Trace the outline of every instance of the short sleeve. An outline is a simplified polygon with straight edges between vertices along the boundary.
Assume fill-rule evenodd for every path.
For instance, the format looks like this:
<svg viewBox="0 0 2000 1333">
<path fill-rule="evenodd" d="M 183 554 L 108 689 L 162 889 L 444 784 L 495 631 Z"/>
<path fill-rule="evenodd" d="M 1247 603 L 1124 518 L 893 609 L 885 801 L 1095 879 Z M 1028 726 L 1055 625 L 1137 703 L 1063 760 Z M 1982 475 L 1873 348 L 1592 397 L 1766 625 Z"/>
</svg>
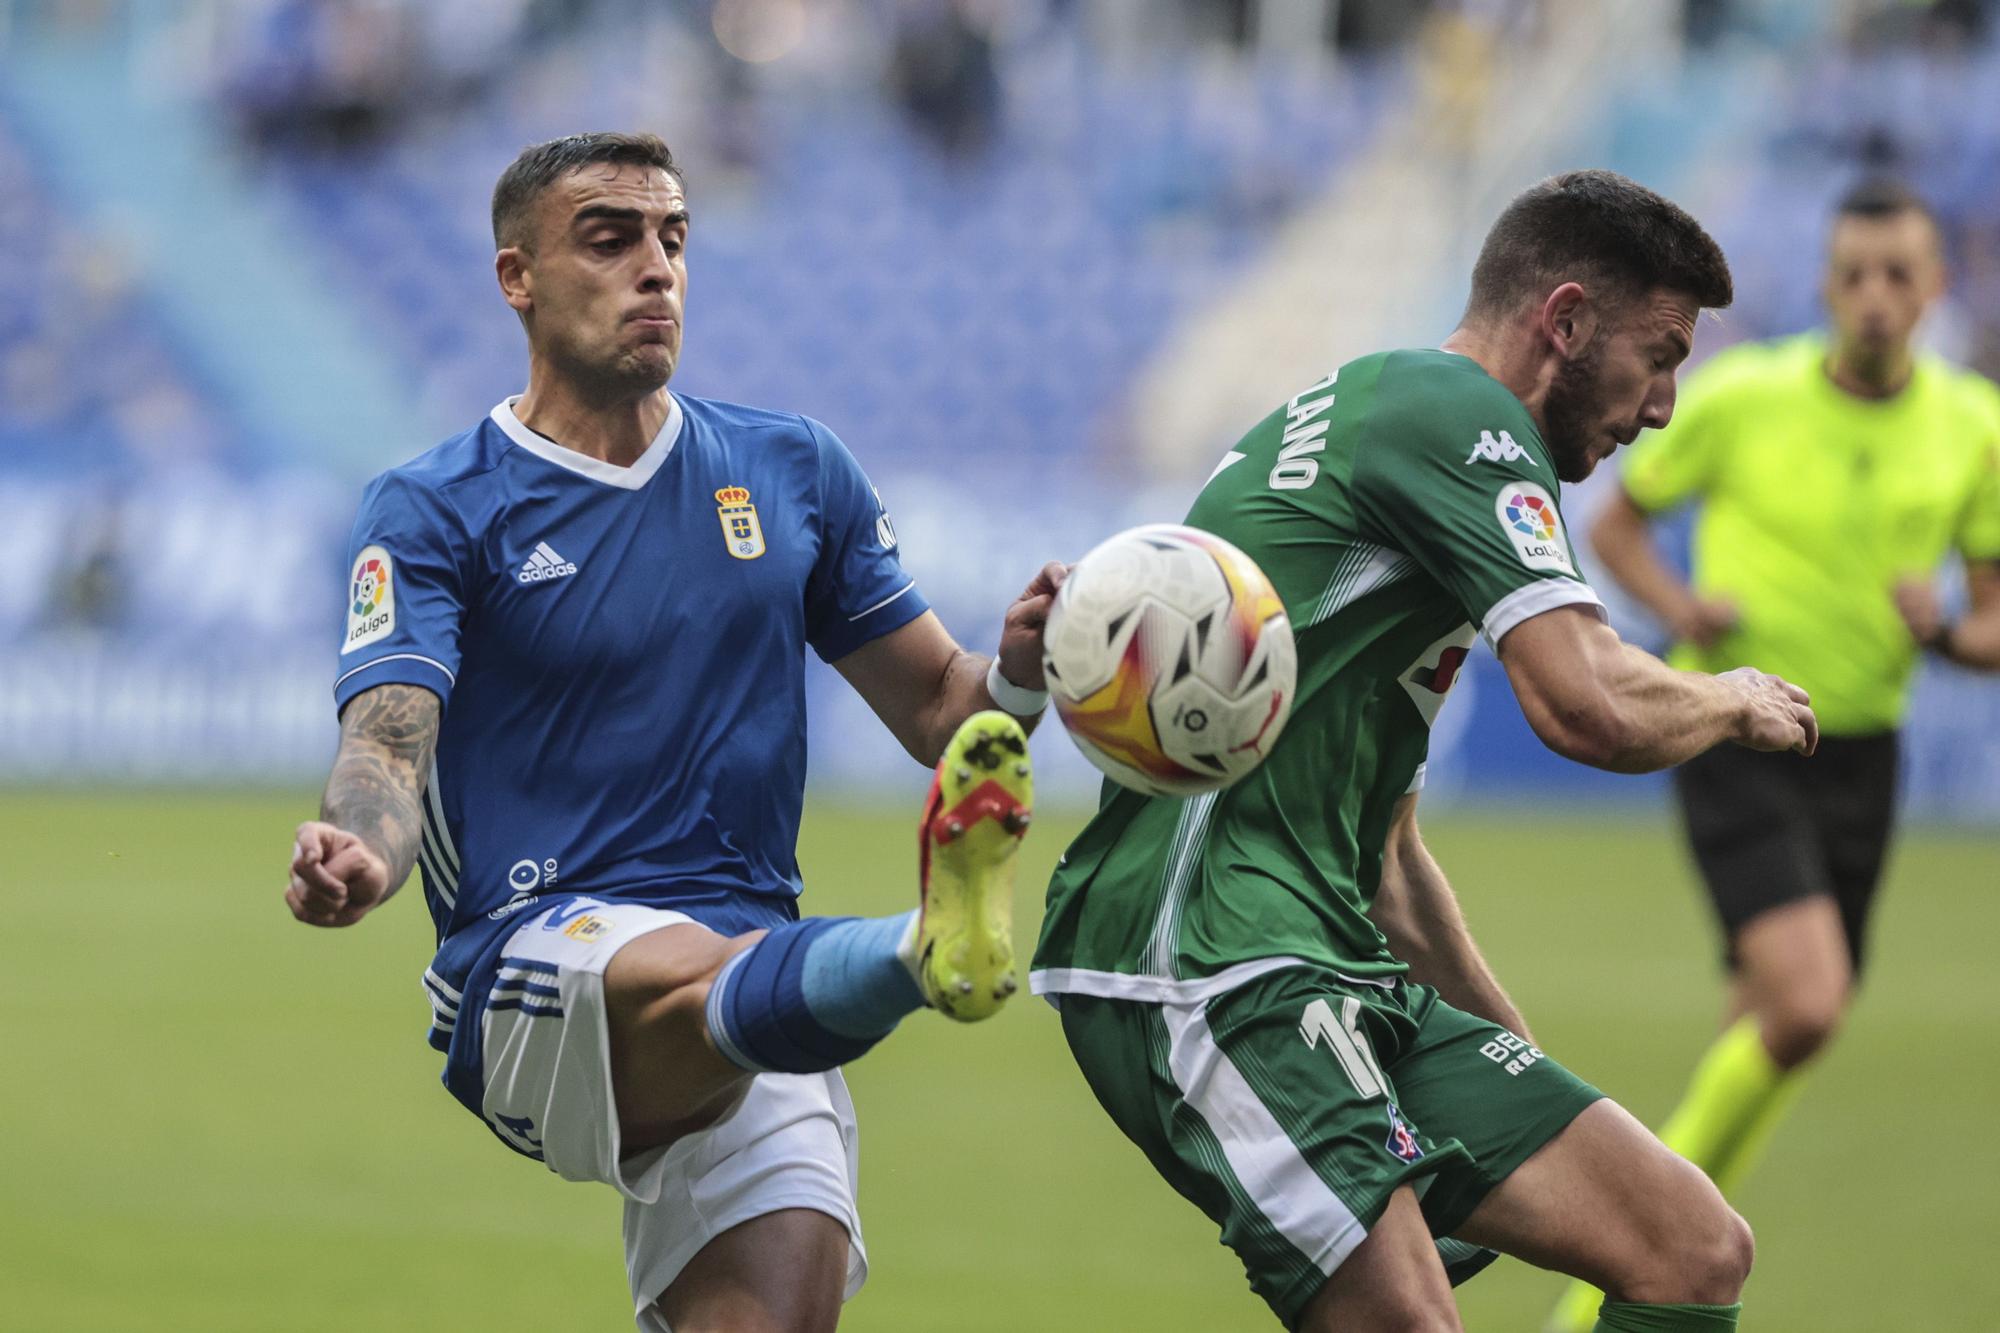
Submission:
<svg viewBox="0 0 2000 1333">
<path fill-rule="evenodd" d="M 817 447 L 822 545 L 806 589 L 806 627 L 808 641 L 823 660 L 833 662 L 921 616 L 930 606 L 900 564 L 895 531 L 880 497 L 851 453 L 833 433 L 810 419 L 806 423 Z"/>
<path fill-rule="evenodd" d="M 1689 378 L 1669 426 L 1644 434 L 1626 449 L 1620 479 L 1626 494 L 1638 508 L 1651 514 L 1669 510 L 1709 492 L 1716 485 L 1727 448 L 1726 424 L 1730 416 L 1728 405 L 1735 379 L 1727 364 L 1711 363 Z M 1717 361 L 1731 363 L 1737 359 L 1726 352 Z"/>
<path fill-rule="evenodd" d="M 345 623 L 334 688 L 337 712 L 359 693 L 379 685 L 399 683 L 427 687 L 448 703 L 459 665 L 461 623 L 465 606 L 461 529 L 445 502 L 435 493 L 391 472 L 373 481 L 364 495 L 350 542 Z"/>
<path fill-rule="evenodd" d="M 1382 544 L 1407 555 L 1446 590 L 1496 649 L 1506 633 L 1524 620 L 1565 605 L 1584 604 L 1603 616 L 1601 600 L 1578 573 L 1557 502 L 1559 485 L 1536 437 L 1533 450 L 1515 441 L 1512 429 L 1532 430 L 1526 422 L 1466 431 L 1453 429 L 1448 419 L 1429 411 L 1370 417 L 1356 460 L 1354 499 L 1357 515 Z"/>
</svg>

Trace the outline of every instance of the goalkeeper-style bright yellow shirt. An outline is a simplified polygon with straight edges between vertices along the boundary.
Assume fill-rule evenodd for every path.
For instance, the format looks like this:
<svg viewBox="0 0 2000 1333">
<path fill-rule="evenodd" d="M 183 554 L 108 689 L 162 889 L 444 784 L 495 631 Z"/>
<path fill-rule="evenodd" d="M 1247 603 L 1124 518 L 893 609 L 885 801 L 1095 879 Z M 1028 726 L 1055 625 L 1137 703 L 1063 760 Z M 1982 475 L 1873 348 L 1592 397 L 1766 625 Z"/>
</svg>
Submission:
<svg viewBox="0 0 2000 1333">
<path fill-rule="evenodd" d="M 1953 549 L 1969 559 L 2000 559 L 2000 387 L 1931 356 L 1918 357 L 1911 382 L 1893 398 L 1873 402 L 1841 391 L 1825 374 L 1826 341 L 1811 335 L 1729 348 L 1688 380 L 1671 425 L 1631 445 L 1621 479 L 1634 504 L 1649 512 L 1699 500 L 1692 555 L 1694 589 L 1702 596 L 1729 599 L 1741 613 L 1739 627 L 1707 652 L 1681 643 L 1669 657 L 1676 666 L 1713 672 L 1748 665 L 1783 676 L 1808 690 L 1825 734 L 1855 735 L 1892 729 L 1902 721 L 1918 652 L 1890 597 L 1899 577 L 1932 575 Z"/>
</svg>

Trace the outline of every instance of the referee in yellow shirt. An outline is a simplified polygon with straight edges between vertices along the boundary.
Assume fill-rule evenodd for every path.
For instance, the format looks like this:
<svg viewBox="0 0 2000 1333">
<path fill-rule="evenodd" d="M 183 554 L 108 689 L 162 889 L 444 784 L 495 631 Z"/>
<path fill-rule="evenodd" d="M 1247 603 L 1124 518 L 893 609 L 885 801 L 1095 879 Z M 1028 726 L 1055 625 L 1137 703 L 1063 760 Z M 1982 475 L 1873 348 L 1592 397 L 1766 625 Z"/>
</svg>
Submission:
<svg viewBox="0 0 2000 1333">
<path fill-rule="evenodd" d="M 1970 667 L 2000 668 L 2000 388 L 1910 347 L 1913 330 L 1945 285 L 1940 237 L 1929 209 L 1900 185 L 1863 184 L 1840 202 L 1832 225 L 1824 292 L 1831 331 L 1722 352 L 1689 381 L 1670 427 L 1633 445 L 1615 495 L 1590 532 L 1601 566 L 1672 630 L 1675 664 L 1712 673 L 1752 664 L 1808 689 L 1823 733 L 1815 757 L 1720 748 L 1679 768 L 1675 786 L 1693 852 L 1725 932 L 1732 988 L 1728 1028 L 1705 1055 L 1660 1137 L 1732 1192 L 1797 1091 L 1796 1070 L 1824 1047 L 1839 1024 L 1863 961 L 1866 924 L 1895 821 L 1899 730 L 1921 649 Z M 1690 588 L 1662 561 L 1648 531 L 1651 517 L 1690 501 L 1698 504 Z M 1943 618 L 1933 580 L 1953 553 L 1964 561 L 1970 609 L 1956 621 Z M 1597 1295 L 1583 1287 L 1565 1295 L 1551 1328 L 1589 1329 Z"/>
</svg>

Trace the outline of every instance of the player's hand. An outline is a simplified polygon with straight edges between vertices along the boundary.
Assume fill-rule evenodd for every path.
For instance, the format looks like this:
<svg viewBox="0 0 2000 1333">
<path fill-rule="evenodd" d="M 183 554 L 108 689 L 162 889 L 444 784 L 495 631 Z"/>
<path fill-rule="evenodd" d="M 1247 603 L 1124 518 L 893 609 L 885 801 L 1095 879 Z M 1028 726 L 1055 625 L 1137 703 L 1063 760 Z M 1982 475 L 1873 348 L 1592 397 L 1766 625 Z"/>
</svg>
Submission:
<svg viewBox="0 0 2000 1333">
<path fill-rule="evenodd" d="M 1745 705 L 1734 740 L 1749 748 L 1766 751 L 1790 750 L 1809 756 L 1816 750 L 1819 728 L 1806 691 L 1782 678 L 1746 666 L 1719 675 L 1717 679 L 1743 693 Z"/>
<path fill-rule="evenodd" d="M 356 835 L 319 820 L 301 823 L 296 834 L 285 901 L 297 920 L 314 926 L 335 927 L 353 925 L 388 895 L 388 867 L 381 857 Z"/>
<path fill-rule="evenodd" d="M 1711 648 L 1739 625 L 1739 613 L 1734 603 L 1726 599 L 1691 597 L 1680 613 L 1674 616 L 1668 626 L 1676 640 L 1690 643 L 1704 650 Z"/>
<path fill-rule="evenodd" d="M 1053 599 L 1069 574 L 1070 566 L 1059 562 L 1049 562 L 1043 566 L 1021 595 L 1010 606 L 1005 616 L 998 654 L 1001 675 L 1009 682 L 1024 689 L 1040 690 L 1045 688 L 1043 665 L 1043 633 Z"/>
<path fill-rule="evenodd" d="M 1898 581 L 1892 591 L 1894 604 L 1915 642 L 1924 647 L 1935 643 L 1944 621 L 1943 605 L 1935 584 L 1926 578 L 1907 577 Z"/>
</svg>

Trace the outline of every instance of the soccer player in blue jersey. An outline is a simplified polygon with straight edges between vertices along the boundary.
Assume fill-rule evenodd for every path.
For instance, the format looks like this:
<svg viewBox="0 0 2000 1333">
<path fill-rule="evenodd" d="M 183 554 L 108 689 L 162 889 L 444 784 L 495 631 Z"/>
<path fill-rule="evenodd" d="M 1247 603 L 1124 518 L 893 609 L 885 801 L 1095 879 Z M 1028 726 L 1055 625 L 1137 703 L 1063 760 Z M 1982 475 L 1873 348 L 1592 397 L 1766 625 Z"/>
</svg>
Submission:
<svg viewBox="0 0 2000 1333">
<path fill-rule="evenodd" d="M 681 343 L 689 214 L 682 179 L 665 144 L 649 135 L 589 134 L 529 147 L 503 174 L 492 198 L 498 282 L 530 342 L 529 386 L 476 425 L 370 484 L 353 533 L 349 613 L 335 688 L 342 737 L 318 819 L 299 826 L 286 899 L 297 920 L 322 927 L 352 926 L 388 898 L 420 862 L 440 948 L 424 979 L 447 1088 L 505 1144 L 570 1179 L 605 1180 L 624 1195 L 627 1265 L 640 1329 L 827 1330 L 866 1272 L 855 1202 L 854 1117 L 838 1071 L 925 1004 L 968 1021 L 992 1013 L 1013 989 L 1008 890 L 1031 795 L 1024 731 L 1043 707 L 1040 629 L 1063 568 L 1046 566 L 1008 611 L 996 660 L 961 650 L 903 571 L 877 494 L 842 443 L 812 419 L 668 393 Z M 798 919 L 795 844 L 805 772 L 804 656 L 807 646 L 835 665 L 916 759 L 939 766 L 925 812 L 918 910 L 887 919 Z"/>
</svg>

